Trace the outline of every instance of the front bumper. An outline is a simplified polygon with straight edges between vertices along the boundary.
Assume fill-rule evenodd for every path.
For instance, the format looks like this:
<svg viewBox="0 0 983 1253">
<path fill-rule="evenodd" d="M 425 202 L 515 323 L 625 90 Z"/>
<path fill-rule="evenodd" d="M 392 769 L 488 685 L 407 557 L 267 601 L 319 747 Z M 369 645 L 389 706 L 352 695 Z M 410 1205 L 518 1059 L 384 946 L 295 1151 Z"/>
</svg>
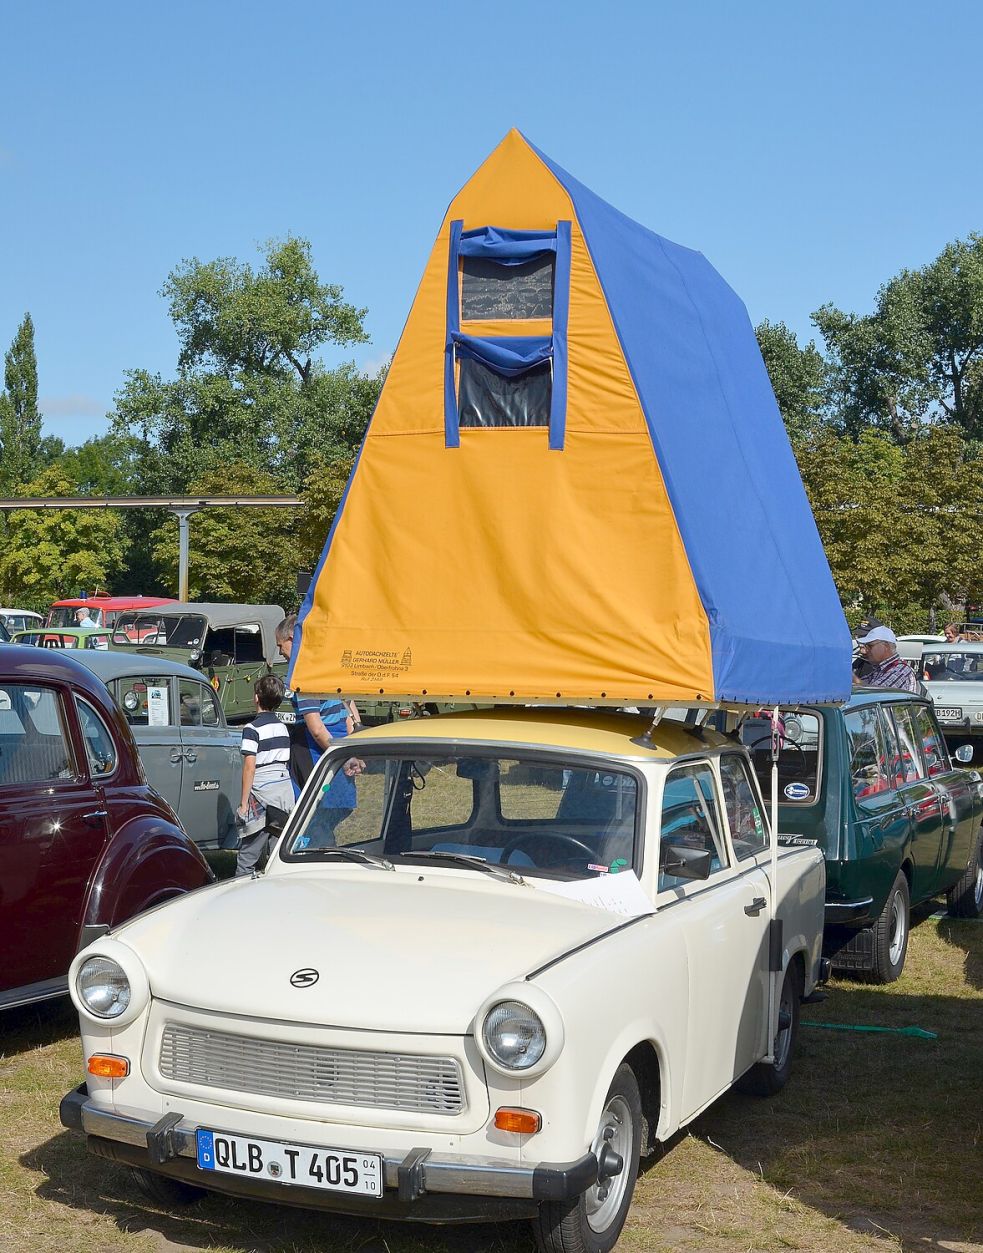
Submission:
<svg viewBox="0 0 983 1253">
<path fill-rule="evenodd" d="M 62 1126 L 87 1134 L 87 1147 L 95 1154 L 167 1175 L 210 1190 L 309 1208 L 437 1222 L 470 1221 L 533 1216 L 541 1201 L 575 1199 L 597 1181 L 597 1159 L 591 1151 L 575 1162 L 517 1166 L 503 1160 L 462 1158 L 442 1160 L 424 1146 L 400 1157 L 383 1155 L 385 1194 L 381 1202 L 352 1195 L 290 1186 L 258 1179 L 198 1170 L 195 1126 L 181 1126 L 181 1115 L 171 1114 L 155 1123 L 110 1112 L 91 1103 L 84 1083 L 64 1097 L 59 1108 Z"/>
<path fill-rule="evenodd" d="M 871 913 L 873 906 L 873 899 L 870 895 L 863 898 L 848 900 L 833 900 L 827 899 L 825 903 L 825 925 L 828 927 L 837 925 L 866 923 L 872 920 Z"/>
</svg>

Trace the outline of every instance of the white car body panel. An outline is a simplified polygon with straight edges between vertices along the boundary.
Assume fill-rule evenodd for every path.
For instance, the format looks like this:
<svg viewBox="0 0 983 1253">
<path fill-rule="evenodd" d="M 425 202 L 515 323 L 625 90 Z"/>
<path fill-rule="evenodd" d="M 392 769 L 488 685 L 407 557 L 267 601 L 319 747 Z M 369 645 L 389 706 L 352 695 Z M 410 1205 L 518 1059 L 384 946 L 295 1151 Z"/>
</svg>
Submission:
<svg viewBox="0 0 983 1253">
<path fill-rule="evenodd" d="M 769 938 L 770 856 L 767 847 L 740 861 L 728 836 L 726 864 L 709 878 L 658 891 L 663 784 L 679 756 L 636 749 L 633 737 L 620 758 L 595 749 L 594 762 L 632 770 L 643 783 L 641 886 L 650 896 L 652 911 L 633 918 L 556 895 L 531 871 L 522 884 L 447 865 L 399 863 L 394 871 L 339 861 L 304 864 L 273 859 L 265 876 L 213 886 L 133 921 L 102 942 L 146 968 L 151 998 L 127 1027 L 99 1024 L 80 1004 L 84 1053 L 109 1052 L 132 1059 L 131 1074 L 119 1081 L 89 1078 L 87 1108 L 152 1124 L 168 1111 L 180 1111 L 182 1128 L 204 1127 L 287 1143 L 331 1145 L 399 1157 L 425 1145 L 439 1161 L 528 1168 L 583 1159 L 592 1141 L 613 1075 L 626 1056 L 639 1047 L 657 1057 L 661 1080 L 656 1135 L 664 1140 L 698 1114 L 769 1050 Z M 464 1078 L 467 1107 L 455 1113 L 330 1105 L 163 1077 L 159 1064 L 161 1033 L 166 1022 L 271 1042 L 456 1058 Z M 485 1060 L 476 1038 L 476 1013 L 499 989 L 517 981 L 550 1000 L 561 1016 L 564 1044 L 543 1074 L 503 1073 Z M 778 914 L 783 924 L 782 968 L 799 961 L 804 993 L 811 993 L 819 978 L 825 889 L 824 858 L 814 847 L 780 849 L 778 856 Z M 539 1110 L 543 1129 L 522 1137 L 493 1127 L 494 1112 L 503 1105 Z M 719 783 L 718 755 L 738 751 L 729 740 L 666 732 L 693 744 L 684 761 L 709 762 Z M 395 752 L 424 732 L 404 727 L 377 728 L 346 743 L 345 754 L 381 741 Z M 561 742 L 550 755 L 570 749 L 572 764 L 591 752 L 578 726 L 575 751 Z M 308 966 L 320 972 L 312 986 L 291 987 L 290 974 Z M 282 837 L 281 848 L 303 821 L 303 798 Z M 76 959 L 70 982 L 88 954 L 100 952 L 99 941 Z M 486 744 L 500 749 L 490 717 Z M 305 796 L 321 786 L 323 776 L 313 776 Z M 512 1187 L 497 1176 L 490 1189 Z"/>
</svg>

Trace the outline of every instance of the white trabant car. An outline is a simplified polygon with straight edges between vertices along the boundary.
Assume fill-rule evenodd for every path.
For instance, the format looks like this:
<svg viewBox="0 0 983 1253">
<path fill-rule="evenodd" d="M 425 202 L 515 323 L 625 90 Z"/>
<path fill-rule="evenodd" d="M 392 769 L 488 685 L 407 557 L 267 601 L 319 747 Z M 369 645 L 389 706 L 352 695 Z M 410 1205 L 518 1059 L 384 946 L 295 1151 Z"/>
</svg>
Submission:
<svg viewBox="0 0 983 1253">
<path fill-rule="evenodd" d="M 88 1080 L 61 1103 L 64 1125 L 87 1132 L 89 1150 L 136 1169 L 138 1182 L 160 1202 L 189 1199 L 201 1189 L 341 1212 L 437 1221 L 530 1217 L 541 1249 L 571 1253 L 611 1249 L 625 1221 L 640 1160 L 735 1083 L 762 1096 L 778 1091 L 788 1076 L 801 1001 L 813 994 L 820 975 L 825 876 L 822 855 L 814 847 L 782 848 L 777 855 L 777 925 L 768 922 L 772 896 L 767 817 L 745 749 L 722 735 L 616 713 L 541 709 L 444 716 L 372 728 L 338 744 L 318 765 L 263 874 L 214 885 L 139 917 L 80 952 L 69 981 L 80 1014 Z M 774 1016 L 769 1018 L 770 967 L 775 970 Z"/>
</svg>

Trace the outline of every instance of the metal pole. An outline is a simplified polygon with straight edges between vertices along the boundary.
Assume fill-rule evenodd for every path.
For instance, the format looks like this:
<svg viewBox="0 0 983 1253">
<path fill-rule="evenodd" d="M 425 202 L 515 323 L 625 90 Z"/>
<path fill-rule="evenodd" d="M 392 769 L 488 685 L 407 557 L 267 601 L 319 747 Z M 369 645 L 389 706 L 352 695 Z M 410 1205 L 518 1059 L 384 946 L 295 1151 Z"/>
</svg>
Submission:
<svg viewBox="0 0 983 1253">
<path fill-rule="evenodd" d="M 178 518 L 179 528 L 178 600 L 185 603 L 189 598 L 189 517 L 198 510 L 187 508 L 179 508 L 170 510 Z"/>
</svg>

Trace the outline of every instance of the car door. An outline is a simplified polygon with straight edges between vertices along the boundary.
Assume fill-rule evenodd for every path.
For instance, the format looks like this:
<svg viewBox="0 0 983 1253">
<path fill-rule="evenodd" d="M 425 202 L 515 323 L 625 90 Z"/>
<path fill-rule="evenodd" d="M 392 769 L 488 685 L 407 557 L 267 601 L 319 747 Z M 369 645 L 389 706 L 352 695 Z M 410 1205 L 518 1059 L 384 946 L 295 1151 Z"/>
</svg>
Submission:
<svg viewBox="0 0 983 1253">
<path fill-rule="evenodd" d="M 856 845 L 855 860 L 862 861 L 867 868 L 865 879 L 874 902 L 874 913 L 879 913 L 892 887 L 909 840 L 911 820 L 907 807 L 896 785 L 895 763 L 899 753 L 893 725 L 875 702 L 844 712 L 843 719 L 849 753 L 849 770 L 856 814 L 854 833 Z"/>
<path fill-rule="evenodd" d="M 178 812 L 185 829 L 196 842 L 219 847 L 235 845 L 234 814 L 239 802 L 241 779 L 240 732 L 229 729 L 213 689 L 206 682 L 181 677 L 178 681 L 181 746 L 184 760 L 180 801 Z"/>
<path fill-rule="evenodd" d="M 76 706 L 67 689 L 53 684 L 2 681 L 0 685 L 0 953 L 0 1002 L 5 991 L 64 977 L 76 947 L 90 875 L 107 840 L 106 805 L 99 782 L 116 768 L 115 750 L 105 758 L 107 769 L 90 770 Z"/>
<path fill-rule="evenodd" d="M 172 676 L 147 672 L 115 679 L 112 690 L 117 703 L 123 711 L 133 733 L 148 780 L 153 788 L 177 811 L 180 800 L 184 760 Z"/>
<path fill-rule="evenodd" d="M 916 703 L 912 709 L 916 732 L 919 738 L 928 776 L 939 793 L 942 822 L 942 839 L 940 845 L 937 890 L 947 887 L 963 874 L 969 862 L 978 828 L 977 817 L 979 810 L 978 786 L 970 771 L 952 767 L 946 744 L 930 705 Z"/>
<path fill-rule="evenodd" d="M 666 776 L 662 799 L 658 890 L 661 909 L 681 912 L 688 959 L 690 1004 L 687 1057 L 683 1081 L 683 1111 L 686 1118 L 717 1096 L 763 1055 L 767 1029 L 768 930 L 768 885 L 764 869 L 753 861 L 741 865 L 733 860 L 725 837 L 717 780 L 709 760 L 674 767 Z M 712 853 L 710 876 L 706 880 L 688 881 L 665 872 L 666 859 L 678 847 L 701 849 Z"/>
<path fill-rule="evenodd" d="M 251 717 L 254 709 L 253 701 L 254 687 L 257 680 L 267 672 L 261 629 L 259 624 L 244 624 L 236 627 L 234 633 L 236 679 L 235 677 L 236 710 Z"/>
<path fill-rule="evenodd" d="M 912 902 L 917 902 L 934 894 L 940 878 L 940 859 L 943 836 L 942 792 L 927 775 L 920 735 L 914 721 L 912 703 L 899 701 L 886 710 L 893 722 L 898 744 L 898 754 L 895 760 L 895 776 L 898 789 L 910 821 L 910 852 L 912 867 L 910 890 Z"/>
</svg>

